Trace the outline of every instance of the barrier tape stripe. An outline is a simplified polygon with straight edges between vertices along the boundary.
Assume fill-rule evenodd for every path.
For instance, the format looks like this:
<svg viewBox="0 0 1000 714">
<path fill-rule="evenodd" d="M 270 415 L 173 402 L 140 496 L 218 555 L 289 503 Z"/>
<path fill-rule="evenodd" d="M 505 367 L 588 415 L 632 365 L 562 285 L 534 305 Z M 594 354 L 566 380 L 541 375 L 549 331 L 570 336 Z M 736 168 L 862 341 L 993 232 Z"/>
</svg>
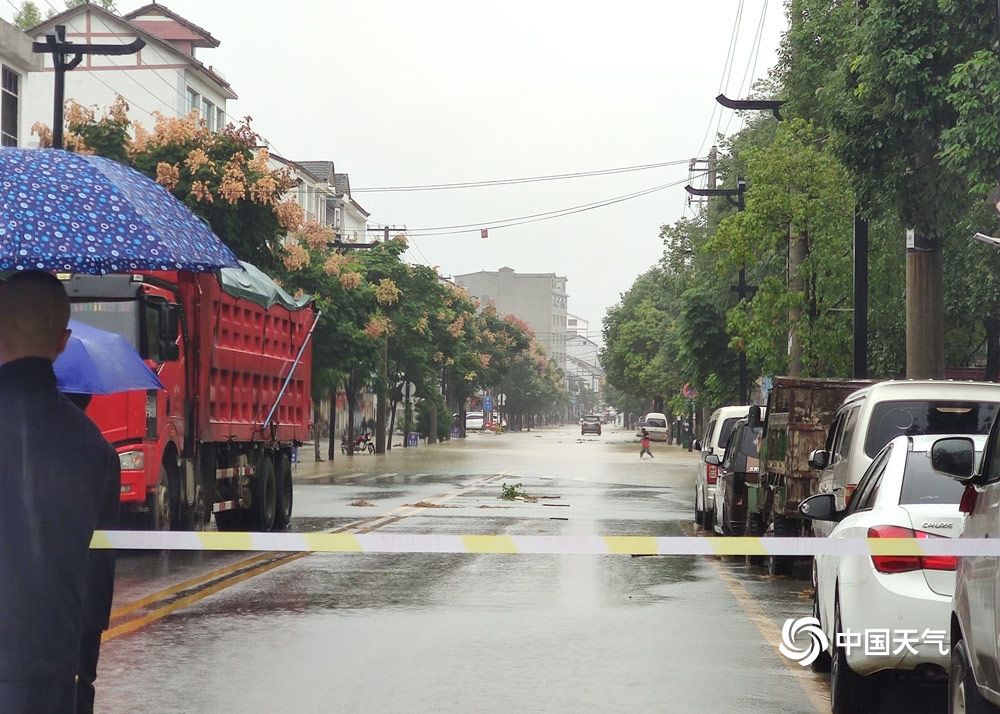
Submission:
<svg viewBox="0 0 1000 714">
<path fill-rule="evenodd" d="M 96 531 L 91 544 L 91 548 L 131 550 L 320 552 L 518 554 L 595 555 L 756 555 L 760 556 L 887 555 L 1000 556 L 1000 539 L 823 538 L 735 537 L 570 536 L 520 535 L 448 535 L 397 533 L 276 533 L 206 532 Z"/>
</svg>

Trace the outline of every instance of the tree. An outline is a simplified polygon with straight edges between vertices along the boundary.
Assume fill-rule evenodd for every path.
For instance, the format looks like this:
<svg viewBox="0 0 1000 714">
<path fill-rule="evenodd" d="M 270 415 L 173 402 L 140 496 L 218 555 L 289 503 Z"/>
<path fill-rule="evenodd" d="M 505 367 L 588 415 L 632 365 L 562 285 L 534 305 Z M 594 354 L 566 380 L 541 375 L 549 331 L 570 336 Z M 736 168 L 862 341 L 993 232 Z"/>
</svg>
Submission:
<svg viewBox="0 0 1000 714">
<path fill-rule="evenodd" d="M 37 4 L 29 0 L 25 0 L 17 10 L 13 19 L 13 24 L 22 30 L 26 30 L 39 24 L 42 22 L 42 14 Z"/>
<path fill-rule="evenodd" d="M 995 5 L 985 0 L 917 0 L 870 0 L 866 4 L 830 3 L 825 0 L 794 0 L 790 6 L 790 25 L 783 62 L 793 108 L 833 129 L 833 147 L 850 171 L 858 203 L 873 216 L 881 209 L 891 211 L 913 234 L 906 256 L 907 375 L 911 377 L 942 377 L 944 366 L 944 301 L 942 249 L 974 201 L 969 197 L 996 179 L 995 168 L 1000 162 L 995 21 Z"/>
<path fill-rule="evenodd" d="M 85 4 L 92 4 L 97 5 L 110 12 L 117 13 L 118 11 L 116 5 L 115 0 L 66 0 L 65 2 L 67 9 L 79 6 Z"/>
</svg>

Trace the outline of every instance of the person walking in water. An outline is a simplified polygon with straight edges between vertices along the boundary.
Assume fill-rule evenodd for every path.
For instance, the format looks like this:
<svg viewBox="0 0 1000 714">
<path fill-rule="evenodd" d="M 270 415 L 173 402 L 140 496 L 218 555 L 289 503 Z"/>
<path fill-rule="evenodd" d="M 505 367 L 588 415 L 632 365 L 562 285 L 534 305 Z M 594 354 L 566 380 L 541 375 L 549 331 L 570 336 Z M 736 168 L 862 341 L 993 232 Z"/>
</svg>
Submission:
<svg viewBox="0 0 1000 714">
<path fill-rule="evenodd" d="M 640 460 L 644 454 L 648 454 L 652 459 L 653 457 L 650 448 L 650 438 L 647 431 L 644 427 L 641 431 L 641 441 Z"/>
</svg>

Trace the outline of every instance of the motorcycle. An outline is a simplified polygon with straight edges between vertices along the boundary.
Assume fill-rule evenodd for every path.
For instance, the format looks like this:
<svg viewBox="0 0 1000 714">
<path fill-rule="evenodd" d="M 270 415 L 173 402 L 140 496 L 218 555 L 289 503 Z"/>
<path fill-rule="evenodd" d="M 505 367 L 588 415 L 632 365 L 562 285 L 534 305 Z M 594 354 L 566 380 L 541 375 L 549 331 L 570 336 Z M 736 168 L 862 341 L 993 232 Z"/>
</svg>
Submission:
<svg viewBox="0 0 1000 714">
<path fill-rule="evenodd" d="M 368 433 L 363 433 L 355 436 L 353 440 L 355 453 L 366 451 L 373 455 L 375 451 L 375 444 Z M 347 453 L 347 436 L 343 435 L 341 441 L 341 449 L 342 453 Z"/>
</svg>

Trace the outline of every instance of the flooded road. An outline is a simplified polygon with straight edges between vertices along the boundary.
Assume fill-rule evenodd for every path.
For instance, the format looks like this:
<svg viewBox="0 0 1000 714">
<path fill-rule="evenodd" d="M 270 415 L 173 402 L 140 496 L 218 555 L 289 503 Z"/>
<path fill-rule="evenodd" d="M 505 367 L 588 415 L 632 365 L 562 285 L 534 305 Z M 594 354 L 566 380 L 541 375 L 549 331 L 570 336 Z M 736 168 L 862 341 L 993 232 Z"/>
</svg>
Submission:
<svg viewBox="0 0 1000 714">
<path fill-rule="evenodd" d="M 826 679 L 783 658 L 777 650 L 783 619 L 810 614 L 809 581 L 768 579 L 739 559 L 570 555 L 313 553 L 228 581 L 206 595 L 186 597 L 200 586 L 179 590 L 166 613 L 151 604 L 141 625 L 111 635 L 104 643 L 98 682 L 98 710 L 109 714 L 329 712 L 761 712 L 827 712 Z M 463 442 L 337 459 L 333 466 L 302 464 L 296 474 L 294 530 L 344 529 L 349 532 L 540 535 L 693 535 L 693 481 L 696 456 L 672 446 L 654 445 L 655 460 L 640 459 L 633 434 L 608 428 L 602 437 L 581 438 L 574 428 L 495 436 L 475 434 Z M 162 553 L 122 557 L 115 605 L 120 612 L 136 600 L 247 561 L 248 553 Z M 499 499 L 505 485 L 529 496 L 527 501 Z"/>
</svg>

